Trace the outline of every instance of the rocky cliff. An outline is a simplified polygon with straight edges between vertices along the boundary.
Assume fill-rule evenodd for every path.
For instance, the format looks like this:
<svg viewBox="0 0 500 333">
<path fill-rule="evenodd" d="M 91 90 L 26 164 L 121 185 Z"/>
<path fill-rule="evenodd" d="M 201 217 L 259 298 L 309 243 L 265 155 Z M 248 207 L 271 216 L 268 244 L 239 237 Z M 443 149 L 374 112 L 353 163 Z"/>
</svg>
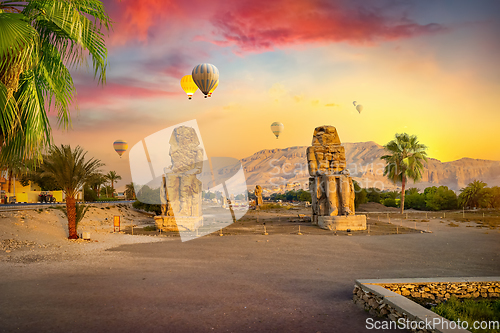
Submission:
<svg viewBox="0 0 500 333">
<path fill-rule="evenodd" d="M 288 184 L 289 189 L 294 183 L 296 188 L 300 187 L 304 188 L 308 182 L 308 175 L 306 155 L 306 146 L 281 149 L 263 150 L 241 160 L 246 173 L 248 187 L 253 187 L 258 184 L 266 188 L 270 188 Z M 485 160 L 466 158 L 444 163 L 436 159 L 429 158 L 421 181 L 415 184 L 409 184 L 409 187 L 417 187 L 421 189 L 430 186 L 437 186 L 444 185 L 456 191 L 476 179 L 484 181 L 490 186 L 500 186 L 500 161 Z M 383 147 L 374 142 L 360 142 L 358 143 L 344 143 L 346 151 L 347 166 L 355 180 L 363 187 L 376 187 L 389 190 L 396 189 L 400 186 L 392 184 L 382 173 L 386 162 L 379 158 L 385 154 Z"/>
</svg>

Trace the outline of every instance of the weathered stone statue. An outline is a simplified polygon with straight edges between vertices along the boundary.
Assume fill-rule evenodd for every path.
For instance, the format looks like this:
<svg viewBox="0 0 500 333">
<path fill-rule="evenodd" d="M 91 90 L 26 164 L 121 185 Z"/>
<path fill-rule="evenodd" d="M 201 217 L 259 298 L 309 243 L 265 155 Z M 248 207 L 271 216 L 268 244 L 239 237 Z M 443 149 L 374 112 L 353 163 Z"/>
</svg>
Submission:
<svg viewBox="0 0 500 333">
<path fill-rule="evenodd" d="M 312 146 L 307 148 L 307 156 L 309 172 L 310 176 L 309 181 L 309 189 L 311 193 L 312 201 L 312 222 L 323 228 L 329 229 L 344 230 L 350 229 L 355 230 L 362 230 L 366 229 L 366 217 L 363 215 L 355 216 L 354 205 L 355 194 L 352 180 L 346 167 L 345 149 L 341 144 L 336 128 L 332 126 L 321 126 L 316 128 L 313 135 Z"/>
<path fill-rule="evenodd" d="M 202 224 L 202 182 L 197 179 L 196 175 L 202 172 L 203 162 L 203 150 L 199 145 L 199 140 L 195 131 L 192 127 L 180 126 L 174 129 L 170 141 L 170 149 L 169 154 L 171 158 L 171 166 L 164 172 L 162 186 L 162 216 L 155 219 L 158 227 L 165 229 L 172 229 L 172 222 L 175 220 L 176 228 L 180 230 L 193 230 Z"/>
<path fill-rule="evenodd" d="M 256 185 L 254 193 L 255 195 L 255 203 L 257 208 L 262 205 L 263 201 L 262 196 L 262 189 L 260 185 Z"/>
</svg>

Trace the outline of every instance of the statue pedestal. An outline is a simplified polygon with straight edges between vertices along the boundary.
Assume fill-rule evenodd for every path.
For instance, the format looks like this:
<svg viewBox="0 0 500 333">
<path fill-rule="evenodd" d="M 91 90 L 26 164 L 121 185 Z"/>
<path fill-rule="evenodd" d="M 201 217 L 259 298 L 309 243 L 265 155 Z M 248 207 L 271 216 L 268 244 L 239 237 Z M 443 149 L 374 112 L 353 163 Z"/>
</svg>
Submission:
<svg viewBox="0 0 500 333">
<path fill-rule="evenodd" d="M 353 231 L 366 230 L 366 215 L 348 215 L 346 216 L 318 216 L 317 225 L 323 229 L 341 231 L 345 231 L 349 229 Z"/>
<path fill-rule="evenodd" d="M 184 217 L 162 216 L 155 216 L 154 218 L 157 229 L 161 229 L 163 231 L 193 231 L 204 225 L 203 224 L 203 216 L 197 217 Z"/>
</svg>

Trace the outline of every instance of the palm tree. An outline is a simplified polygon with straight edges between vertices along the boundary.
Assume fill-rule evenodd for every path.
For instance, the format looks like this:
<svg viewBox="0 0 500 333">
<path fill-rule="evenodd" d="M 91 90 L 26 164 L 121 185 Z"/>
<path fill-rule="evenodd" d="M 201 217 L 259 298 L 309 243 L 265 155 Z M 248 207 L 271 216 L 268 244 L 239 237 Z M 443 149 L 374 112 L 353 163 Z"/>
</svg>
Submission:
<svg viewBox="0 0 500 333">
<path fill-rule="evenodd" d="M 114 183 L 122 179 L 121 176 L 117 175 L 115 171 L 109 171 L 105 176 L 109 181 L 111 184 L 112 192 L 112 196 L 114 199 Z"/>
<path fill-rule="evenodd" d="M 99 168 L 104 165 L 99 160 L 92 158 L 86 162 L 85 157 L 86 153 L 81 147 L 77 146 L 73 151 L 69 145 L 60 145 L 62 147 L 52 146 L 49 152 L 49 155 L 45 157 L 41 166 L 44 176 L 51 176 L 55 181 L 63 190 L 66 196 L 66 209 L 68 220 L 69 239 L 77 239 L 76 226 L 76 196 L 78 192 L 93 173 L 97 172 Z"/>
<path fill-rule="evenodd" d="M 468 184 L 468 186 L 460 190 L 461 192 L 459 196 L 459 202 L 460 206 L 464 207 L 479 207 L 484 198 L 485 194 L 484 188 L 488 185 L 486 183 L 478 180 L 474 180 L 474 181 Z"/>
<path fill-rule="evenodd" d="M 87 51 L 91 58 L 95 77 L 99 78 L 99 83 L 104 83 L 106 78 L 107 54 L 102 31 L 110 29 L 110 20 L 101 2 L 97 0 L 30 0 L 26 1 L 0 0 L 0 158 L 6 160 L 15 157 L 25 160 L 34 157 L 41 159 L 41 152 L 51 144 L 51 127 L 46 112 L 53 111 L 57 112 L 59 125 L 64 128 L 69 128 L 71 124 L 69 109 L 74 100 L 75 89 L 71 75 L 68 69 L 84 65 Z"/>
<path fill-rule="evenodd" d="M 101 173 L 94 173 L 89 179 L 88 183 L 97 194 L 97 197 L 101 196 L 100 195 L 100 190 L 101 186 L 105 184 L 107 182 L 107 178 Z"/>
<path fill-rule="evenodd" d="M 380 158 L 386 160 L 386 165 L 384 169 L 384 174 L 395 184 L 399 182 L 402 184 L 401 199 L 400 207 L 402 214 L 404 211 L 405 188 L 408 179 L 412 180 L 416 182 L 421 179 L 422 173 L 424 166 L 423 162 L 427 160 L 426 146 L 419 143 L 417 137 L 414 135 L 409 136 L 408 133 L 396 134 L 394 139 L 384 146 L 385 149 L 391 153 Z"/>
<path fill-rule="evenodd" d="M 135 190 L 134 185 L 133 183 L 130 183 L 126 185 L 125 195 L 127 199 L 131 199 L 135 200 L 136 198 Z"/>
</svg>

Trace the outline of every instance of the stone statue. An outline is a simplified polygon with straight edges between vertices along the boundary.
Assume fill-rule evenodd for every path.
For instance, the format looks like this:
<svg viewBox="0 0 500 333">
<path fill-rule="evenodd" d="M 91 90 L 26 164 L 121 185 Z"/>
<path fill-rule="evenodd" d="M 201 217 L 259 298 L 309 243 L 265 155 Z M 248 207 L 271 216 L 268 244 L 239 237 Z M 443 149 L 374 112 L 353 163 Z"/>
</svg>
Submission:
<svg viewBox="0 0 500 333">
<path fill-rule="evenodd" d="M 195 130 L 192 127 L 180 126 L 174 129 L 169 142 L 170 146 L 169 154 L 171 158 L 171 166 L 165 169 L 165 173 L 163 176 L 162 188 L 161 209 L 164 224 L 172 225 L 172 217 L 175 216 L 175 222 L 178 227 L 189 230 L 195 230 L 202 221 L 202 182 L 197 179 L 196 175 L 202 173 L 203 163 L 203 150 L 199 145 L 200 143 Z"/>
<path fill-rule="evenodd" d="M 321 224 L 327 224 L 330 229 L 332 221 L 336 221 L 340 219 L 324 217 L 350 216 L 354 216 L 354 204 L 355 194 L 352 180 L 346 167 L 345 149 L 341 144 L 336 128 L 332 126 L 321 126 L 316 128 L 313 135 L 312 146 L 308 147 L 306 152 L 310 177 L 309 180 L 309 189 L 311 193 L 312 201 L 312 222 L 323 227 Z M 366 220 L 366 218 L 363 214 L 360 218 Z M 366 229 L 366 222 L 365 226 L 362 230 Z"/>
<path fill-rule="evenodd" d="M 256 198 L 255 197 L 255 201 L 256 207 L 257 207 L 261 206 L 263 202 L 262 195 L 262 189 L 260 185 L 256 185 L 254 193 Z"/>
</svg>

